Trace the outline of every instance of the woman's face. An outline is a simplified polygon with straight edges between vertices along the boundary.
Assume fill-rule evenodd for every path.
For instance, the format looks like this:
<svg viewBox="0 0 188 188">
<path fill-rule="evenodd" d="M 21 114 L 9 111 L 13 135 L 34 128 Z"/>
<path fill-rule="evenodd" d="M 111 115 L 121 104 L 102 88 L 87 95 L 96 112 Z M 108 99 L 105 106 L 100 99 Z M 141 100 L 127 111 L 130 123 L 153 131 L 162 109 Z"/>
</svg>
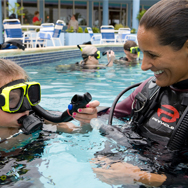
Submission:
<svg viewBox="0 0 188 188">
<path fill-rule="evenodd" d="M 163 46 L 159 44 L 157 38 L 159 37 L 155 34 L 155 30 L 147 30 L 143 27 L 145 26 L 140 26 L 137 34 L 139 47 L 143 53 L 143 57 L 141 69 L 144 71 L 150 70 L 154 72 L 154 76 L 156 77 L 156 84 L 162 87 L 168 86 L 183 80 L 188 79 L 188 47 L 186 43 L 184 45 L 180 50 L 176 51 L 174 51 L 170 45 Z"/>
<path fill-rule="evenodd" d="M 25 115 L 29 115 L 29 111 L 28 111 L 21 113 L 17 113 L 13 114 L 5 112 L 0 109 L 0 127 L 10 128 L 9 127 L 16 128 L 20 128 L 20 126 L 22 125 L 18 124 L 17 120 L 21 117 Z M 14 78 L 9 78 L 5 79 L 3 83 L 1 84 L 0 82 L 0 88 L 6 84 L 15 80 L 21 79 L 25 79 L 22 77 L 18 77 L 20 76 L 16 77 L 13 79 Z"/>
</svg>

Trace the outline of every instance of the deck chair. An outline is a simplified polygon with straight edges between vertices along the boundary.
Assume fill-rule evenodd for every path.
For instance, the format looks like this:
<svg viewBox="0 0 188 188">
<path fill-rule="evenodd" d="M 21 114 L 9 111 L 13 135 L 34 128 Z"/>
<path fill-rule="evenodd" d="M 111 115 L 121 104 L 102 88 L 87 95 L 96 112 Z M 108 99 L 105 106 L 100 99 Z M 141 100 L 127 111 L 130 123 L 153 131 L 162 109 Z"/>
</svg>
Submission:
<svg viewBox="0 0 188 188">
<path fill-rule="evenodd" d="M 116 39 L 114 31 L 114 27 L 111 25 L 103 25 L 100 27 L 101 35 L 102 37 L 100 42 L 101 44 L 104 43 L 108 42 L 112 42 L 116 43 Z"/>
<path fill-rule="evenodd" d="M 21 25 L 19 20 L 17 19 L 5 19 L 3 20 L 4 32 L 4 42 L 12 41 L 13 40 L 18 40 L 22 41 L 22 43 L 28 47 L 33 47 L 33 42 L 30 37 L 31 35 L 31 33 L 30 32 L 26 32 L 22 33 Z"/>
<path fill-rule="evenodd" d="M 124 44 L 127 40 L 132 40 L 133 41 L 137 44 L 138 44 L 137 37 L 137 35 L 135 34 L 129 34 L 131 35 L 126 35 L 124 40 Z"/>
<path fill-rule="evenodd" d="M 117 38 L 116 37 L 117 41 L 117 42 L 124 43 L 125 42 L 125 38 L 126 36 L 131 34 L 131 29 L 129 28 L 119 28 Z"/>
<path fill-rule="evenodd" d="M 101 34 L 95 34 L 95 36 L 91 27 L 87 27 L 88 32 L 90 36 L 90 39 L 92 43 L 95 42 L 100 42 L 101 40 Z"/>
<path fill-rule="evenodd" d="M 36 48 L 37 46 L 42 47 L 46 47 L 47 45 L 47 40 L 51 40 L 54 47 L 55 45 L 55 40 L 58 40 L 61 47 L 62 45 L 62 44 L 60 40 L 60 35 L 64 25 L 65 25 L 65 22 L 62 20 L 57 20 L 57 21 L 55 26 L 55 28 L 53 23 L 43 23 L 41 26 L 41 28 L 37 35 L 36 40 Z"/>
</svg>

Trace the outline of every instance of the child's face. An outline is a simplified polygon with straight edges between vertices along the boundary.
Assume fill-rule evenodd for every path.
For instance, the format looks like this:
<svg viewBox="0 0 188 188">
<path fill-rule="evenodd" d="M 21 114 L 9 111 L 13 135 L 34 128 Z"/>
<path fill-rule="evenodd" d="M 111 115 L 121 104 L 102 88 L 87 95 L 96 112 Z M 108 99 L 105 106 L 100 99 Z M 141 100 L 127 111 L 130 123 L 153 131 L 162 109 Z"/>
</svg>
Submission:
<svg viewBox="0 0 188 188">
<path fill-rule="evenodd" d="M 29 115 L 29 111 L 27 111 L 20 113 L 16 113 L 14 114 L 5 112 L 0 109 L 0 127 L 11 128 L 9 127 L 16 128 L 20 128 L 20 126 L 22 125 L 18 124 L 17 120 L 21 117 L 25 115 Z M 17 77 L 13 78 L 8 78 L 4 80 L 3 79 L 3 83 L 0 83 L 0 87 L 4 86 L 6 84 L 15 80 L 22 79 L 24 78 L 20 76 Z"/>
<path fill-rule="evenodd" d="M 126 50 L 124 50 L 124 52 L 129 60 L 133 60 L 137 58 L 139 56 L 137 54 L 133 54 Z"/>
</svg>

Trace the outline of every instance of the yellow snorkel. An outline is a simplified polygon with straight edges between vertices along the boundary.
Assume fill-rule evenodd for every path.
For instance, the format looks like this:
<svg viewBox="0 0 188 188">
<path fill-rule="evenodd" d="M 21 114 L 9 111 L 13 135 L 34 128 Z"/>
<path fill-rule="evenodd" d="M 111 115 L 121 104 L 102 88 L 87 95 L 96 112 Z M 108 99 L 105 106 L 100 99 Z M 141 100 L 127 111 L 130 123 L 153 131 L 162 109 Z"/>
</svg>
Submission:
<svg viewBox="0 0 188 188">
<path fill-rule="evenodd" d="M 82 49 L 78 44 L 77 46 L 80 50 L 81 52 L 82 50 Z"/>
</svg>

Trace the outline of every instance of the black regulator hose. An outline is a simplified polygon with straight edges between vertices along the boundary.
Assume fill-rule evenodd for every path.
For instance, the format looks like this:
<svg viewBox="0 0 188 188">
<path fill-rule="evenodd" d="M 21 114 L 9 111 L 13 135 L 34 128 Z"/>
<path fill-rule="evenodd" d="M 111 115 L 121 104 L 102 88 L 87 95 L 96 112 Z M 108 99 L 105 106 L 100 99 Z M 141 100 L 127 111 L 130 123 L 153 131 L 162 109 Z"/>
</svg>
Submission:
<svg viewBox="0 0 188 188">
<path fill-rule="evenodd" d="M 55 123 L 66 122 L 70 121 L 74 118 L 72 118 L 72 114 L 73 112 L 77 112 L 78 108 L 82 108 L 86 107 L 86 103 L 87 104 L 92 100 L 92 96 L 87 92 L 83 95 L 77 95 L 79 94 L 74 95 L 72 99 L 71 98 L 71 102 L 68 106 L 68 109 L 65 111 L 59 116 L 52 114 L 41 107 L 42 106 L 37 105 L 32 107 L 33 111 L 39 116 L 42 117 L 47 120 Z"/>
<path fill-rule="evenodd" d="M 135 87 L 139 86 L 142 82 L 138 83 L 137 83 L 124 89 L 116 98 L 113 103 L 110 110 L 108 121 L 108 125 L 112 125 L 112 122 L 114 110 L 117 103 L 121 96 L 126 92 Z"/>
</svg>

